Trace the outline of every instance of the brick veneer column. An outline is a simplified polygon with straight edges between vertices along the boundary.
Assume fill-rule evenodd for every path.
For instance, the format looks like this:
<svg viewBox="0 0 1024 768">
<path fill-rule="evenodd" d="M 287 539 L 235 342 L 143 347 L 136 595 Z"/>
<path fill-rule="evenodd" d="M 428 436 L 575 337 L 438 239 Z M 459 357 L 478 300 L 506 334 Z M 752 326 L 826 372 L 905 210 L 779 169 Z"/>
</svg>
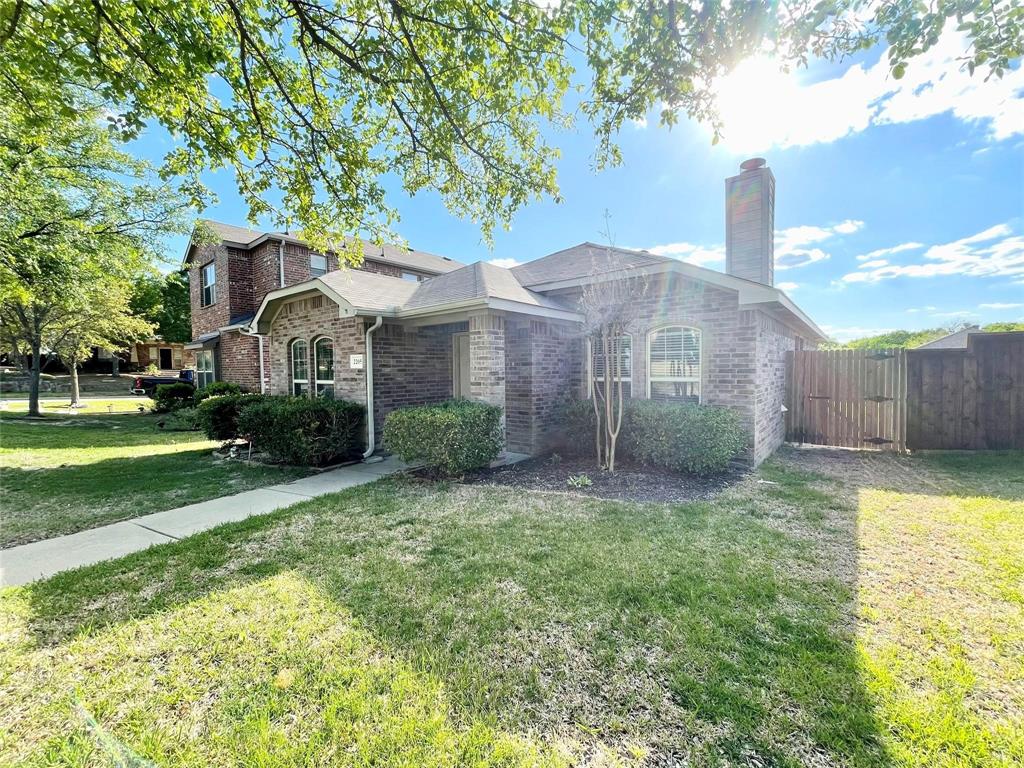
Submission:
<svg viewBox="0 0 1024 768">
<path fill-rule="evenodd" d="M 472 399 L 500 406 L 503 410 L 502 422 L 504 426 L 504 412 L 506 402 L 505 317 L 489 313 L 469 316 L 470 358 L 470 394 Z"/>
</svg>

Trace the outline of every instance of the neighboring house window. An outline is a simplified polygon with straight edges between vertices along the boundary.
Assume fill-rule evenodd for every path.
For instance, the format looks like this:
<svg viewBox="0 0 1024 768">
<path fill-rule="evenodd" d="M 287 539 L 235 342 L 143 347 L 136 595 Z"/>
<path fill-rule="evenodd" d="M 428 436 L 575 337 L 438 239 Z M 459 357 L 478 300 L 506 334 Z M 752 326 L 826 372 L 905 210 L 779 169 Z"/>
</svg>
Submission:
<svg viewBox="0 0 1024 768">
<path fill-rule="evenodd" d="M 334 398 L 334 368 L 333 341 L 329 338 L 319 338 L 314 345 L 315 369 L 315 391 L 317 397 Z"/>
<path fill-rule="evenodd" d="M 197 388 L 201 388 L 206 386 L 215 380 L 214 362 L 214 355 L 213 350 L 200 350 L 196 352 Z"/>
<path fill-rule="evenodd" d="M 291 345 L 292 395 L 300 396 L 309 395 L 309 373 L 308 346 L 306 341 L 300 339 L 294 341 Z"/>
<path fill-rule="evenodd" d="M 215 263 L 211 262 L 201 267 L 201 306 L 205 307 L 213 304 L 217 301 L 216 290 L 216 278 Z"/>
<path fill-rule="evenodd" d="M 681 400 L 700 403 L 701 393 L 701 330 L 684 326 L 670 326 L 652 331 L 648 337 L 648 395 L 651 399 L 664 400 Z"/>
<path fill-rule="evenodd" d="M 326 256 L 315 254 L 310 254 L 310 277 L 313 278 L 324 275 L 327 271 L 327 260 Z"/>
<path fill-rule="evenodd" d="M 611 340 L 612 362 L 617 361 L 620 369 L 618 372 L 622 382 L 623 397 L 631 397 L 632 359 L 632 336 L 628 334 L 623 334 Z M 592 381 L 604 382 L 606 370 L 606 364 L 603 343 L 600 338 L 590 340 Z M 611 371 L 613 384 L 616 380 L 615 371 Z"/>
<path fill-rule="evenodd" d="M 404 280 L 412 281 L 417 282 L 422 281 L 422 276 L 415 273 L 403 271 L 400 277 Z"/>
</svg>

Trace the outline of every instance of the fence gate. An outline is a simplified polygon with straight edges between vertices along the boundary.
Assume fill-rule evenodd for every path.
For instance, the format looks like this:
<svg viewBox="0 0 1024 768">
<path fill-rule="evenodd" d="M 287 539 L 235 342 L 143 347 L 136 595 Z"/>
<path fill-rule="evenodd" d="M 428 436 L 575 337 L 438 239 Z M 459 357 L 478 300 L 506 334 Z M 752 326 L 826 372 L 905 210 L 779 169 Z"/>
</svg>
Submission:
<svg viewBox="0 0 1024 768">
<path fill-rule="evenodd" d="M 786 423 L 787 441 L 865 449 L 869 448 L 888 449 L 902 452 L 906 450 L 906 403 L 907 381 L 906 355 L 903 349 L 868 350 L 840 349 L 789 352 L 787 356 L 787 406 Z"/>
</svg>

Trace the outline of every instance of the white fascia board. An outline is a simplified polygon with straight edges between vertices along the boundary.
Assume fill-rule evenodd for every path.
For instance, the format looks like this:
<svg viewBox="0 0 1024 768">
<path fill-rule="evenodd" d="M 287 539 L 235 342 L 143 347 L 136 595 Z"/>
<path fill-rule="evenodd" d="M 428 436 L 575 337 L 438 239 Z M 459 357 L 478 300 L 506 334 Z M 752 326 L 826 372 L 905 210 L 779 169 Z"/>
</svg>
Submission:
<svg viewBox="0 0 1024 768">
<path fill-rule="evenodd" d="M 572 311 L 529 304 L 503 299 L 488 299 L 475 298 L 407 310 L 398 309 L 393 316 L 399 319 L 420 317 L 450 313 L 454 311 L 468 311 L 474 309 L 492 309 L 492 310 L 574 321 L 582 321 L 583 317 L 580 313 Z M 359 309 L 358 314 L 381 314 L 371 309 Z"/>
</svg>

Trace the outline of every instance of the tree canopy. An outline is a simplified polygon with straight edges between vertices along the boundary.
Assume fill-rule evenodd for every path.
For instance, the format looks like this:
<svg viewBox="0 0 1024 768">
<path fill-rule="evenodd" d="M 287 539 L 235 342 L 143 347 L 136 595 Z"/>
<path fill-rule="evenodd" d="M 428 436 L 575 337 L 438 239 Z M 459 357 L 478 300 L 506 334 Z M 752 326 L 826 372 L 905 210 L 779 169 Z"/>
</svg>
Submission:
<svg viewBox="0 0 1024 768">
<path fill-rule="evenodd" d="M 862 349 L 878 349 L 902 347 L 913 348 L 942 337 L 969 326 L 969 324 L 962 324 L 911 331 L 907 330 L 897 330 L 849 341 L 835 346 L 839 347 Z M 1024 322 L 998 322 L 981 326 L 980 330 L 985 332 L 1024 331 Z"/>
<path fill-rule="evenodd" d="M 170 342 L 187 342 L 191 340 L 191 307 L 187 272 L 178 271 L 165 274 L 149 274 L 138 278 L 133 287 L 130 303 L 133 313 L 153 323 L 155 333 L 164 340 Z"/>
<path fill-rule="evenodd" d="M 899 78 L 912 59 L 936 43 L 947 23 L 957 23 L 969 40 L 963 65 L 999 77 L 1021 53 L 1023 15 L 1016 0 L 916 2 L 897 0 L 643 2 L 616 0 L 185 0 L 145 2 L 117 0 L 5 0 L 0 6 L 0 100 L 42 126 L 59 110 L 66 117 L 77 111 L 76 87 L 98 98 L 109 110 L 108 121 L 126 137 L 137 136 L 149 120 L 159 123 L 177 139 L 163 172 L 187 180 L 191 194 L 202 195 L 198 177 L 204 169 L 232 168 L 252 218 L 268 215 L 277 223 L 298 226 L 315 246 L 349 233 L 384 234 L 396 217 L 385 195 L 385 179 L 397 178 L 408 193 L 434 189 L 452 213 L 478 221 L 486 238 L 531 199 L 558 195 L 551 131 L 568 127 L 582 115 L 598 136 L 594 165 L 620 162 L 614 138 L 620 126 L 660 105 L 662 122 L 672 124 L 683 114 L 715 124 L 713 80 L 748 55 L 770 49 L 784 62 L 803 62 L 811 54 L 837 58 L 887 40 L 892 73 Z M 267 192 L 278 189 L 282 202 L 273 205 Z"/>
</svg>

